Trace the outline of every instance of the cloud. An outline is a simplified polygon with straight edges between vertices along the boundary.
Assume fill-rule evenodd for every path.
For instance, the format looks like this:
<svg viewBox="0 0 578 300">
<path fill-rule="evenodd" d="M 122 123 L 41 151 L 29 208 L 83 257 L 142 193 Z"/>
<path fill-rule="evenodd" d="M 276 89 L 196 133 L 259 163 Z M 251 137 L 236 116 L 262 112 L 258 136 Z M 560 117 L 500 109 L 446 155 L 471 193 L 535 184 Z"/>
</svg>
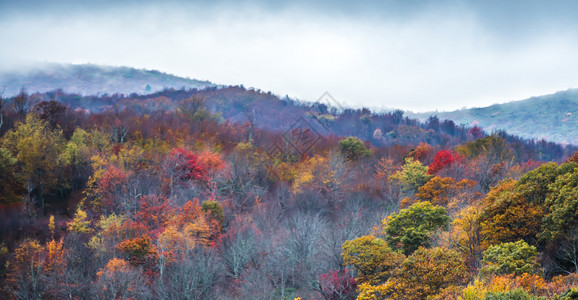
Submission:
<svg viewBox="0 0 578 300">
<path fill-rule="evenodd" d="M 167 1 L 89 1 L 58 0 L 54 2 L 25 0 L 0 2 L 0 34 L 8 47 L 0 47 L 0 62 L 5 65 L 16 60 L 28 60 L 123 65 L 160 70 L 175 74 L 227 84 L 241 84 L 313 101 L 326 90 L 347 105 L 412 109 L 416 110 L 451 109 L 467 106 L 481 106 L 565 89 L 576 85 L 578 65 L 578 40 L 571 25 L 578 25 L 571 14 L 574 3 L 562 1 L 545 6 L 539 2 L 523 2 L 471 1 L 307 1 L 277 2 L 251 1 L 239 3 L 231 1 L 201 2 Z"/>
</svg>

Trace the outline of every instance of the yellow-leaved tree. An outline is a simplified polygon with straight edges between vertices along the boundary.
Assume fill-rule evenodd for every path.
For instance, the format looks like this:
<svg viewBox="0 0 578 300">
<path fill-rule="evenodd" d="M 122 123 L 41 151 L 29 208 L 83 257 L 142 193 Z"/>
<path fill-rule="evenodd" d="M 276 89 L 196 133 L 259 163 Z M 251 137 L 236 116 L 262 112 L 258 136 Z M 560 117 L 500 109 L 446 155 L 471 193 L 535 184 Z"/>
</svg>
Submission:
<svg viewBox="0 0 578 300">
<path fill-rule="evenodd" d="M 67 182 L 59 176 L 62 169 L 62 161 L 59 156 L 64 146 L 64 139 L 60 130 L 51 130 L 47 123 L 34 114 L 28 114 L 24 122 L 18 122 L 13 129 L 7 132 L 4 137 L 2 146 L 9 150 L 16 158 L 19 172 L 23 178 L 26 195 L 25 201 L 28 207 L 29 216 L 33 216 L 35 206 L 39 205 L 44 212 L 45 196 L 49 190 L 57 188 L 59 185 L 66 186 Z"/>
</svg>

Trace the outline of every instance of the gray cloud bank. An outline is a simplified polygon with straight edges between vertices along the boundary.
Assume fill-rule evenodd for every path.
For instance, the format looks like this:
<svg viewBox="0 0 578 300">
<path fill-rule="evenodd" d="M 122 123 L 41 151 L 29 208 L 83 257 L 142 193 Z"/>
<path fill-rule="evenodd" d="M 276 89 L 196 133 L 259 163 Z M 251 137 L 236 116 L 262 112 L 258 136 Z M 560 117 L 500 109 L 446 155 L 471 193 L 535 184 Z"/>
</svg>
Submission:
<svg viewBox="0 0 578 300">
<path fill-rule="evenodd" d="M 67 0 L 45 1 L 22 0 L 18 1 L 0 1 L 0 35 L 5 46 L 0 48 L 0 67 L 14 66 L 24 61 L 49 61 L 133 66 L 139 68 L 156 69 L 178 75 L 227 84 L 243 84 L 306 100 L 314 100 L 326 90 L 347 105 L 402 108 L 418 111 L 487 105 L 575 87 L 578 79 L 578 38 L 577 1 L 357 1 L 300 1 L 282 2 L 250 1 L 77 1 Z"/>
</svg>

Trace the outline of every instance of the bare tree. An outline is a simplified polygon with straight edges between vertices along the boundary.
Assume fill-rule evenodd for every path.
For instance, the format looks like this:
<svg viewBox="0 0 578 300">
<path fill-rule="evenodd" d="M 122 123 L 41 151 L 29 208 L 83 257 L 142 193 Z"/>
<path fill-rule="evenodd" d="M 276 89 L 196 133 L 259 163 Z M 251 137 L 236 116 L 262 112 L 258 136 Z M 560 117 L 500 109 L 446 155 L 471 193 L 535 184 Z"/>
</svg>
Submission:
<svg viewBox="0 0 578 300">
<path fill-rule="evenodd" d="M 244 143 L 248 146 L 241 151 L 236 151 L 227 158 L 231 168 L 231 179 L 228 185 L 223 187 L 229 191 L 230 195 L 239 209 L 244 209 L 255 203 L 255 197 L 262 197 L 265 193 L 268 187 L 266 183 L 268 179 L 266 166 L 254 155 L 255 147 L 250 143 Z"/>
<path fill-rule="evenodd" d="M 106 267 L 100 270 L 97 274 L 98 278 L 96 284 L 93 286 L 94 290 L 94 296 L 99 299 L 149 299 L 151 295 L 146 283 L 146 280 L 141 270 L 132 266 L 125 261 L 114 258 L 110 260 Z"/>
<path fill-rule="evenodd" d="M 578 272 L 578 229 L 574 229 L 569 232 L 568 236 L 561 241 L 554 243 L 553 256 L 552 262 L 553 268 L 556 273 L 570 274 Z"/>
<path fill-rule="evenodd" d="M 286 248 L 287 258 L 298 266 L 299 278 L 295 279 L 295 284 L 307 289 L 311 289 L 315 288 L 316 279 L 326 270 L 325 266 L 326 262 L 324 258 L 325 254 L 322 250 L 324 241 L 323 237 L 327 223 L 317 214 L 305 214 L 297 213 L 288 219 L 286 225 L 288 230 L 288 234 Z"/>
<path fill-rule="evenodd" d="M 334 178 L 330 187 L 330 197 L 332 197 L 334 201 L 341 201 L 340 196 L 342 189 L 344 183 L 350 169 L 349 169 L 344 156 L 337 151 L 331 151 L 329 154 L 329 166 Z"/>
<path fill-rule="evenodd" d="M 214 251 L 208 250 L 196 249 L 192 255 L 181 262 L 171 264 L 166 270 L 164 278 L 160 278 L 158 284 L 158 295 L 163 299 L 215 299 L 216 285 L 221 281 L 222 265 Z"/>
<path fill-rule="evenodd" d="M 116 104 L 114 107 L 114 113 L 115 117 L 114 124 L 112 124 L 112 126 L 110 136 L 111 140 L 112 140 L 117 143 L 124 144 L 125 139 L 129 132 L 130 132 L 130 128 L 128 127 L 126 123 L 126 122 L 122 120 L 125 119 L 126 115 L 125 116 L 121 116 L 121 112 L 118 106 Z"/>
<path fill-rule="evenodd" d="M 165 178 L 168 182 L 169 190 L 169 198 L 173 198 L 175 190 L 178 184 L 185 176 L 188 170 L 182 166 L 186 164 L 186 158 L 183 153 L 176 152 L 174 153 L 170 153 L 166 155 L 161 165 L 162 170 L 164 174 Z"/>
<path fill-rule="evenodd" d="M 300 272 L 298 269 L 297 261 L 291 254 L 288 247 L 287 247 L 281 243 L 280 244 L 270 248 L 271 252 L 266 256 L 266 277 L 274 290 L 275 298 L 286 299 L 294 298 L 293 291 L 298 287 L 296 284 L 296 275 Z"/>
<path fill-rule="evenodd" d="M 25 88 L 21 88 L 20 92 L 15 98 L 14 96 L 12 104 L 14 108 L 14 109 L 18 115 L 21 121 L 22 120 L 23 120 L 27 114 L 31 107 L 31 100 Z"/>
<path fill-rule="evenodd" d="M 247 140 L 250 141 L 253 139 L 253 134 L 255 126 L 257 119 L 257 114 L 255 110 L 256 109 L 250 109 L 246 108 L 243 112 L 247 119 L 246 128 L 247 126 Z"/>
<path fill-rule="evenodd" d="M 227 275 L 234 280 L 239 280 L 246 270 L 251 265 L 256 265 L 257 261 L 257 239 L 256 234 L 252 228 L 243 228 L 238 233 L 227 236 L 223 239 L 222 247 L 220 253 L 225 266 Z"/>
<path fill-rule="evenodd" d="M 129 128 L 119 119 L 118 118 L 115 122 L 114 126 L 112 128 L 110 135 L 112 140 L 117 143 L 124 144 L 125 139 L 129 132 Z"/>
</svg>

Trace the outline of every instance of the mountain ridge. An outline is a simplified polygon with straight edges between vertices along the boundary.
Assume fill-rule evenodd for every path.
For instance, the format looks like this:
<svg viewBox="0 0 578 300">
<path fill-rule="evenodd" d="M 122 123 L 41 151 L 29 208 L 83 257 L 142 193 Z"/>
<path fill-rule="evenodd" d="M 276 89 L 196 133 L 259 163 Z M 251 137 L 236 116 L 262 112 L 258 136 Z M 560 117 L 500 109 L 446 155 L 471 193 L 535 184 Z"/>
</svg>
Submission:
<svg viewBox="0 0 578 300">
<path fill-rule="evenodd" d="M 45 63 L 32 67 L 24 68 L 20 70 L 0 71 L 0 96 L 11 97 L 19 93 L 21 88 L 25 88 L 29 93 L 43 93 L 60 89 L 67 93 L 85 95 L 101 95 L 128 94 L 149 95 L 167 89 L 195 89 L 200 90 L 213 87 L 225 87 L 207 81 L 185 78 L 155 70 L 151 70 L 90 64 L 68 64 Z M 528 139 L 543 139 L 563 144 L 578 145 L 578 89 L 570 89 L 550 94 L 483 107 L 478 107 L 442 112 L 426 112 L 422 113 L 404 112 L 408 115 L 425 121 L 431 116 L 436 116 L 441 120 L 447 119 L 468 126 L 478 126 L 487 131 L 500 130 Z"/>
<path fill-rule="evenodd" d="M 84 95 L 121 94 L 151 94 L 168 88 L 181 89 L 199 89 L 216 86 L 212 82 L 181 77 L 155 70 L 139 69 L 125 66 L 120 67 L 90 64 L 70 64 L 44 63 L 34 67 L 26 67 L 22 69 L 13 69 L 0 72 L 0 91 L 3 91 L 3 97 L 10 97 L 19 93 L 21 88 L 25 88 L 30 93 L 40 92 L 41 93 L 61 89 L 66 92 Z"/>
<path fill-rule="evenodd" d="M 513 101 L 489 106 L 464 109 L 446 112 L 407 113 L 424 121 L 431 116 L 436 116 L 441 120 L 448 119 L 460 124 L 471 126 L 475 125 L 489 131 L 496 130 L 505 130 L 509 133 L 525 138 L 536 139 L 544 139 L 564 144 L 578 145 L 578 102 L 578 89 L 569 89 L 551 94 L 531 97 L 527 99 Z"/>
</svg>

